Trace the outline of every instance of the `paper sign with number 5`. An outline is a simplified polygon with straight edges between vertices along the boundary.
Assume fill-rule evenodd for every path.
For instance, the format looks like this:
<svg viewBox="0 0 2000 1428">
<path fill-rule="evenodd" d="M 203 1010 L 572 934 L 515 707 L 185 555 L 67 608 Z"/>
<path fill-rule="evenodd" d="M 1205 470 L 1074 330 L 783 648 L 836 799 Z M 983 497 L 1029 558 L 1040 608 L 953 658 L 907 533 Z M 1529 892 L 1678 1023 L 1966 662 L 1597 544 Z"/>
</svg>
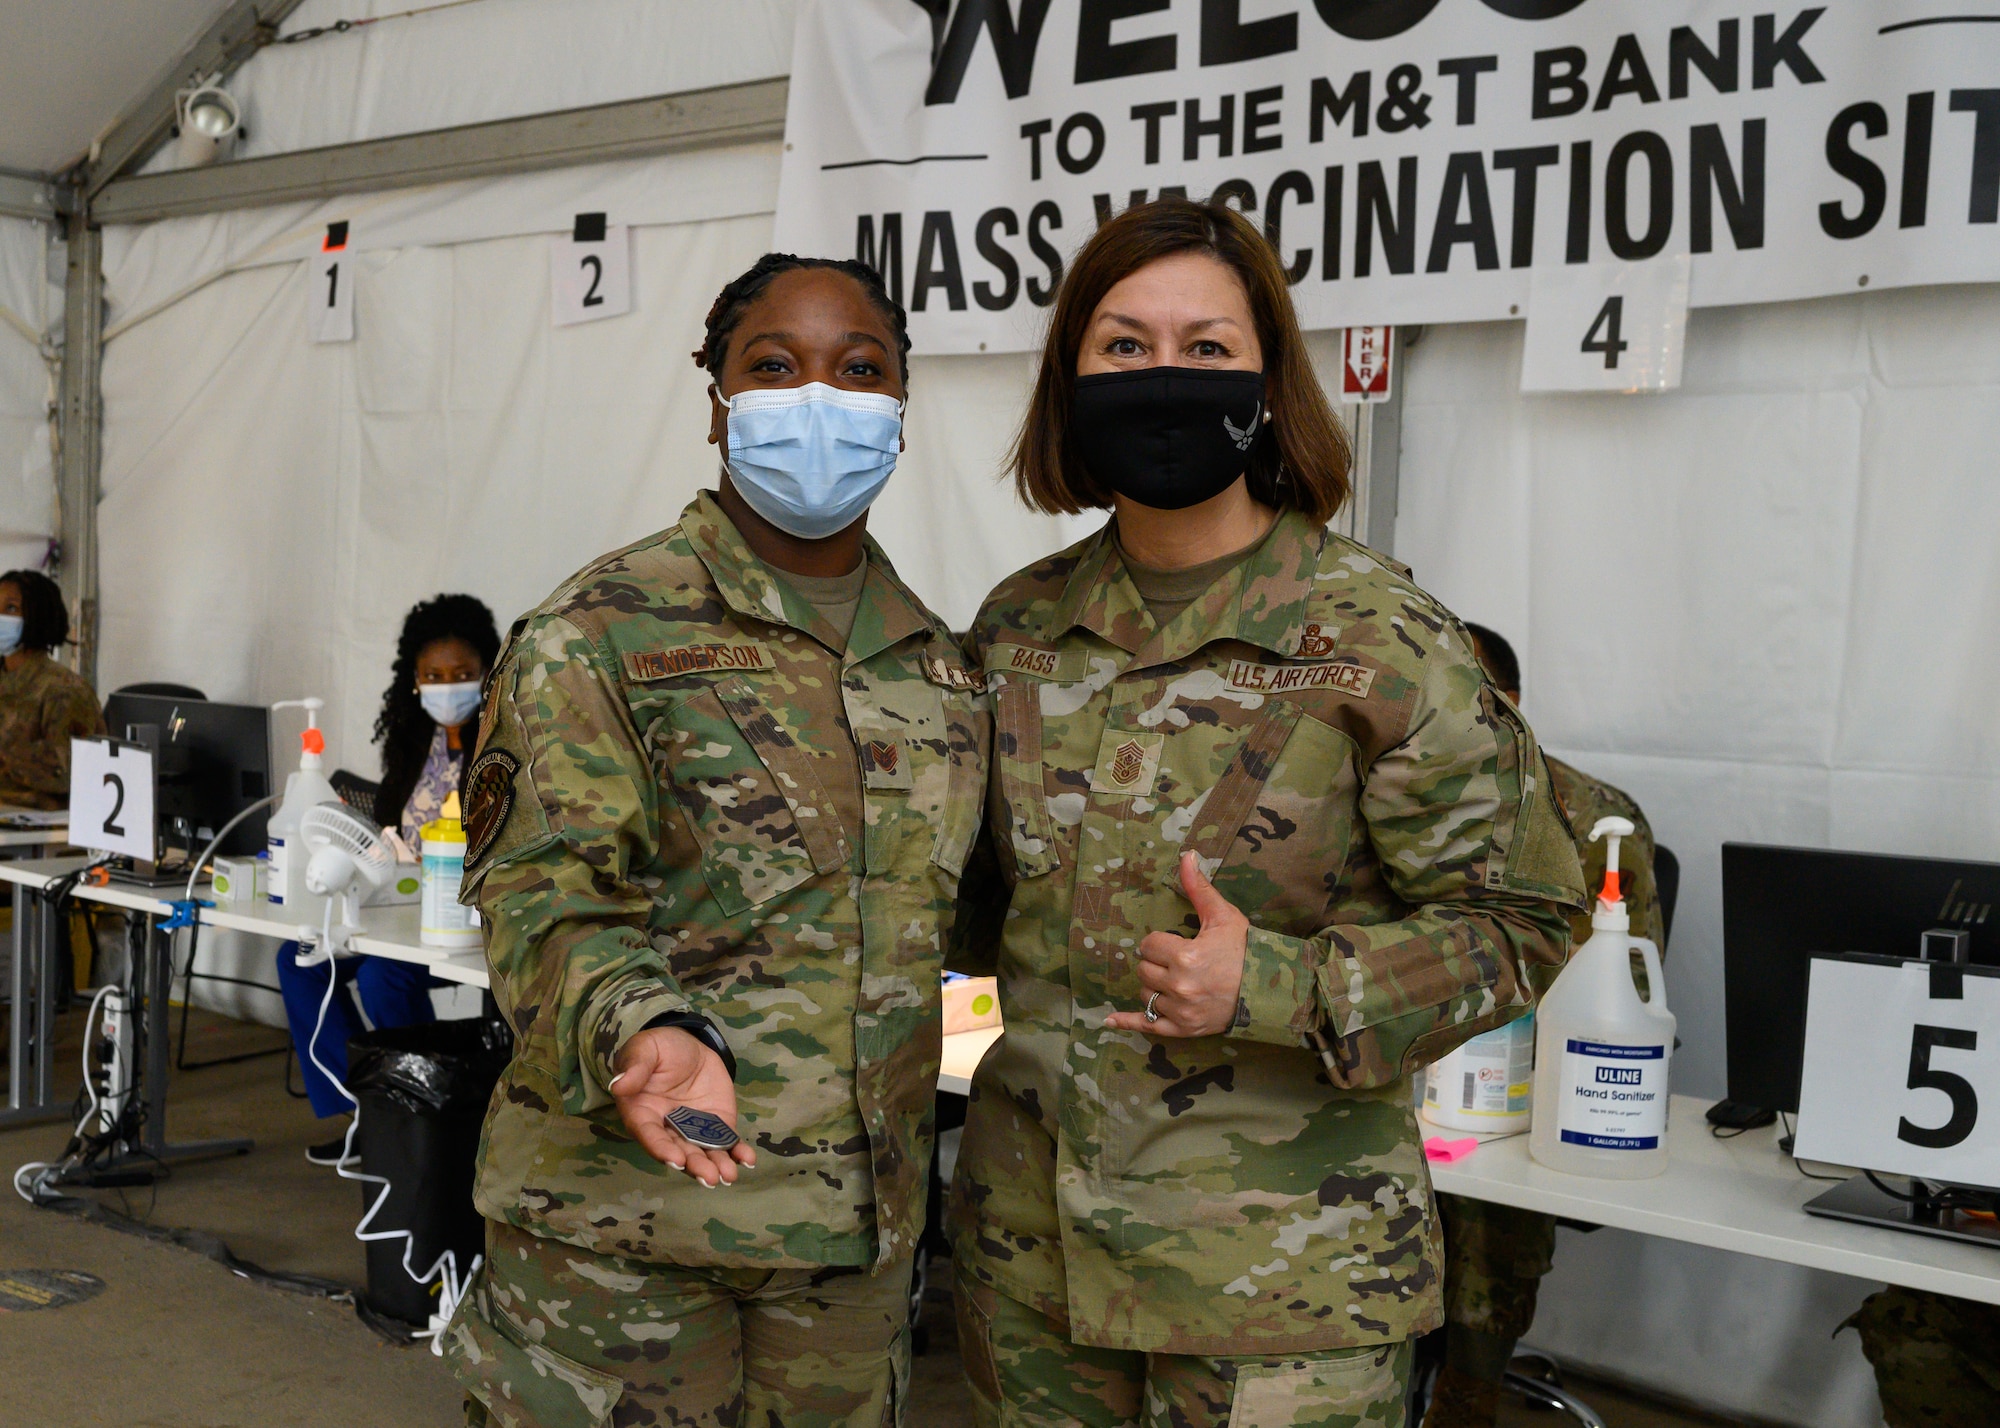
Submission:
<svg viewBox="0 0 2000 1428">
<path fill-rule="evenodd" d="M 149 862 L 156 856 L 155 829 L 154 769 L 152 754 L 141 745 L 101 738 L 71 740 L 70 843 L 92 851 L 122 854 Z"/>
<path fill-rule="evenodd" d="M 604 224 L 601 215 L 580 215 L 572 232 L 558 235 L 551 242 L 552 319 L 555 326 L 565 326 L 623 315 L 631 310 L 631 247 L 628 226 Z"/>
<path fill-rule="evenodd" d="M 1954 1183 L 2000 1188 L 2000 968 L 1828 957 L 1812 959 L 1796 1147 L 1803 1158 Z"/>
</svg>

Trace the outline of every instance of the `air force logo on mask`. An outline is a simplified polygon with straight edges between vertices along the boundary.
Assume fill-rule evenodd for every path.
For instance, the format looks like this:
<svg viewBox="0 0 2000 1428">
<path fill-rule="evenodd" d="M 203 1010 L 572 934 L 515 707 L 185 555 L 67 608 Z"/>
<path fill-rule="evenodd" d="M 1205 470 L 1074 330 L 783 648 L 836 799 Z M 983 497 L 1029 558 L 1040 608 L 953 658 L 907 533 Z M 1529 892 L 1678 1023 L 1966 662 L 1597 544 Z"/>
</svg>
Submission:
<svg viewBox="0 0 2000 1428">
<path fill-rule="evenodd" d="M 1239 451 L 1247 451 L 1253 442 L 1262 414 L 1262 407 L 1260 402 L 1247 428 L 1237 428 L 1226 414 L 1222 417 L 1225 429 Z"/>
</svg>

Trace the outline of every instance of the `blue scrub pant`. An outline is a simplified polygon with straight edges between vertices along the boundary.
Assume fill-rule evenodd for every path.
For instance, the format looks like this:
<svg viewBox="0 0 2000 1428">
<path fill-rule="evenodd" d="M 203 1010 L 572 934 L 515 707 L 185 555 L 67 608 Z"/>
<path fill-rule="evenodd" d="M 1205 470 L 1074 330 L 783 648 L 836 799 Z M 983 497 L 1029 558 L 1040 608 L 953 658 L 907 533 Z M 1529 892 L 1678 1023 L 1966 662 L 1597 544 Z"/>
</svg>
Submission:
<svg viewBox="0 0 2000 1428">
<path fill-rule="evenodd" d="M 346 957 L 302 967 L 297 962 L 302 944 L 289 940 L 278 948 L 277 971 L 293 1042 L 312 1109 L 321 1119 L 352 1109 L 352 1104 L 315 1063 L 307 1048 L 331 974 L 339 977 L 339 986 L 330 1000 L 316 1046 L 318 1060 L 344 1082 L 347 1072 L 347 1042 L 365 1030 L 346 988 L 355 987 L 369 1022 L 378 1029 L 427 1024 L 436 1019 L 429 993 L 429 972 L 425 966 L 372 956 Z"/>
</svg>

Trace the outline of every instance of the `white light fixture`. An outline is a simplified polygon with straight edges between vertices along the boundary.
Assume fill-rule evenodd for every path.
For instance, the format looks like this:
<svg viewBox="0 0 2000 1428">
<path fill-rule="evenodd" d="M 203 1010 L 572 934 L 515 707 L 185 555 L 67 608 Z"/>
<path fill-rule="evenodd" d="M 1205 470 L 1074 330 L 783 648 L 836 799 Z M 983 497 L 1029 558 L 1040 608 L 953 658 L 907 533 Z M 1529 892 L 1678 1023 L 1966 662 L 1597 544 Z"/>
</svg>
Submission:
<svg viewBox="0 0 2000 1428">
<path fill-rule="evenodd" d="M 178 97 L 178 153 L 182 167 L 198 167 L 226 158 L 234 146 L 242 121 L 241 109 L 237 100 L 216 84 L 209 83 L 182 92 Z"/>
</svg>

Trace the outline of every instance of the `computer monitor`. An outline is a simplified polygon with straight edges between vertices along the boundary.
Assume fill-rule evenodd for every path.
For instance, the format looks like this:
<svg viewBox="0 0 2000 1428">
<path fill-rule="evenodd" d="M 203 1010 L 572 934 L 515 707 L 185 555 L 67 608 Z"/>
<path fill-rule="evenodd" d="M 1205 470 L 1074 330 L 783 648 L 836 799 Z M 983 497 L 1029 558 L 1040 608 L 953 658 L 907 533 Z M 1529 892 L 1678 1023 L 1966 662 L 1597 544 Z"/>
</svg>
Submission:
<svg viewBox="0 0 2000 1428">
<path fill-rule="evenodd" d="M 269 717 L 267 708 L 163 696 L 119 693 L 107 698 L 104 715 L 110 735 L 146 745 L 156 754 L 156 813 L 162 845 L 179 845 L 196 855 L 229 819 L 272 792 Z M 216 851 L 223 855 L 250 856 L 267 847 L 267 810 L 260 810 L 238 825 Z"/>
<path fill-rule="evenodd" d="M 1726 842 L 1721 849 L 1728 1090 L 1730 1100 L 1792 1114 L 1798 1110 L 1810 958 L 1816 954 L 1852 952 L 1903 958 L 1918 957 L 1922 933 L 1935 928 L 1969 933 L 1970 962 L 2000 967 L 2000 864 Z"/>
</svg>

